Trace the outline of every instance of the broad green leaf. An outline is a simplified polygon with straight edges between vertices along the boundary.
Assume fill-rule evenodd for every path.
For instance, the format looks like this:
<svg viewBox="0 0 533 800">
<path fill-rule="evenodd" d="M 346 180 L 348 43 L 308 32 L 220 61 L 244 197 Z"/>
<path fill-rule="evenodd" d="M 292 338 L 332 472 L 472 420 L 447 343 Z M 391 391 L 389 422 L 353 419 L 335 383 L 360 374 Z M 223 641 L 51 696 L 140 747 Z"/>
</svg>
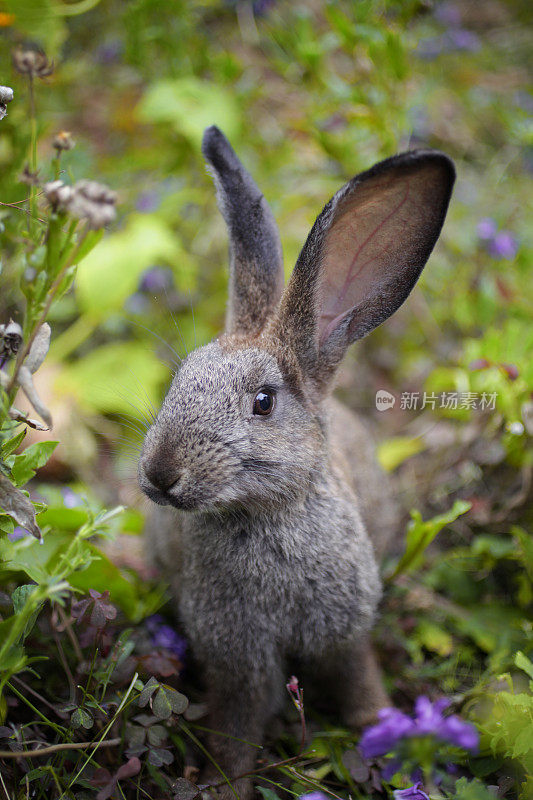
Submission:
<svg viewBox="0 0 533 800">
<path fill-rule="evenodd" d="M 533 664 L 529 658 L 522 652 L 518 651 L 515 656 L 514 662 L 517 667 L 522 670 L 533 680 Z"/>
<path fill-rule="evenodd" d="M 415 455 L 425 449 L 425 445 L 421 437 L 412 438 L 408 437 L 396 437 L 396 438 L 385 440 L 378 445 L 377 452 L 377 457 L 380 464 L 387 472 L 391 472 L 411 456 Z"/>
<path fill-rule="evenodd" d="M 241 113 L 234 93 L 217 84 L 191 76 L 181 78 L 161 80 L 153 84 L 147 91 L 137 108 L 138 117 L 144 123 L 170 122 L 176 131 L 186 137 L 195 148 L 199 148 L 205 128 L 214 124 L 218 125 L 233 142 L 239 136 Z"/>
<path fill-rule="evenodd" d="M 168 719 L 172 713 L 172 706 L 166 690 L 162 685 L 160 687 L 155 696 L 152 703 L 152 710 L 155 716 L 156 716 L 160 719 Z"/>
<path fill-rule="evenodd" d="M 439 626 L 427 620 L 423 620 L 417 627 L 415 633 L 416 638 L 425 648 L 442 656 L 448 656 L 453 650 L 453 637 Z"/>
<path fill-rule="evenodd" d="M 23 486 L 35 475 L 35 471 L 46 464 L 58 444 L 58 441 L 44 441 L 35 443 L 26 448 L 21 454 L 16 456 L 11 470 L 13 479 L 17 486 Z"/>
<path fill-rule="evenodd" d="M 147 705 L 154 692 L 159 688 L 159 683 L 154 676 L 151 676 L 143 688 L 137 700 L 139 707 L 143 708 Z"/>
<path fill-rule="evenodd" d="M 0 447 L 0 458 L 3 459 L 15 452 L 21 444 L 24 439 L 26 435 L 26 430 L 24 427 L 20 432 L 10 439 L 3 442 Z"/>
<path fill-rule="evenodd" d="M 424 522 L 419 511 L 411 511 L 411 520 L 408 525 L 407 534 L 406 549 L 391 577 L 395 577 L 400 574 L 417 568 L 421 564 L 424 552 L 442 528 L 454 521 L 469 510 L 470 504 L 461 500 L 456 500 L 451 510 Z"/>
<path fill-rule="evenodd" d="M 142 413 L 136 406 L 144 406 L 147 401 L 155 405 L 159 404 L 160 390 L 163 383 L 169 376 L 169 370 L 145 345 L 133 342 L 122 342 L 105 345 L 90 352 L 82 359 L 72 364 L 65 365 L 56 379 L 55 388 L 58 392 L 73 396 L 79 404 L 89 410 L 107 413 L 121 413 L 137 417 Z"/>
<path fill-rule="evenodd" d="M 106 317 L 110 312 L 122 310 L 125 300 L 136 290 L 141 273 L 159 260 L 176 265 L 183 255 L 183 248 L 178 238 L 164 222 L 155 215 L 142 214 L 132 214 L 125 229 L 111 234 L 102 240 L 98 247 L 87 255 L 78 267 L 76 286 L 76 290 L 81 308 L 96 322 Z"/>
</svg>

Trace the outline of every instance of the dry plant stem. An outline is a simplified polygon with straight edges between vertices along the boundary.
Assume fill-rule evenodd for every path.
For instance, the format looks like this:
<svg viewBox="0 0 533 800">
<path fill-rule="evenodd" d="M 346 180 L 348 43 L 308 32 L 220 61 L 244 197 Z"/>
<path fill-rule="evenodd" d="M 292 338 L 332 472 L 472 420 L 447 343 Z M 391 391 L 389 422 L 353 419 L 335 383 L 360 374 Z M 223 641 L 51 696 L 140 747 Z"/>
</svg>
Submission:
<svg viewBox="0 0 533 800">
<path fill-rule="evenodd" d="M 11 679 L 21 686 L 25 691 L 31 694 L 35 697 L 42 703 L 51 710 L 58 716 L 64 720 L 67 716 L 67 715 L 59 711 L 58 711 L 57 707 L 48 701 L 17 676 L 13 675 Z"/>
<path fill-rule="evenodd" d="M 83 661 L 83 654 L 76 636 L 72 629 L 72 625 L 69 619 L 59 604 L 57 607 L 59 616 L 60 616 L 65 629 L 70 639 L 76 654 L 78 661 Z"/>
<path fill-rule="evenodd" d="M 68 750 L 74 750 L 93 747 L 113 747 L 118 745 L 122 742 L 120 738 L 114 738 L 100 742 L 84 742 L 62 743 L 42 748 L 29 751 L 0 751 L 0 759 L 33 758 L 51 754 L 59 751 Z"/>
<path fill-rule="evenodd" d="M 41 326 L 45 321 L 56 294 L 67 271 L 74 263 L 89 230 L 88 225 L 86 225 L 72 254 L 63 267 L 50 288 L 44 308 L 39 318 L 33 327 L 33 331 L 21 350 L 17 359 L 14 371 L 7 389 L 9 397 L 13 391 L 20 368 L 29 352 L 35 338 Z"/>
</svg>

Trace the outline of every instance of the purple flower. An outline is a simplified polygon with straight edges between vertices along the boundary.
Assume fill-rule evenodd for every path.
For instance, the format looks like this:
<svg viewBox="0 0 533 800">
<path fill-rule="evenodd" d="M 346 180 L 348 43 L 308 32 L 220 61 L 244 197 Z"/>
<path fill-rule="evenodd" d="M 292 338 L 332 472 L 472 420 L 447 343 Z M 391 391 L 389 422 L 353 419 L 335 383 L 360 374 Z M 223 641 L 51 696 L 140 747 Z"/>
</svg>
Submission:
<svg viewBox="0 0 533 800">
<path fill-rule="evenodd" d="M 320 791 L 313 791 L 300 796 L 300 800 L 328 800 L 326 795 Z"/>
<path fill-rule="evenodd" d="M 161 616 L 156 614 L 147 619 L 145 624 L 151 636 L 152 644 L 156 647 L 168 650 L 173 653 L 182 661 L 183 661 L 187 647 L 187 641 L 181 636 L 170 626 L 166 624 Z"/>
<path fill-rule="evenodd" d="M 507 231 L 499 231 L 489 243 L 488 246 L 489 253 L 496 258 L 505 259 L 509 260 L 515 257 L 518 250 L 518 242 L 511 232 Z"/>
<path fill-rule="evenodd" d="M 140 291 L 151 292 L 159 292 L 171 288 L 173 282 L 171 269 L 157 266 L 153 266 L 146 270 L 141 277 L 139 287 Z"/>
<path fill-rule="evenodd" d="M 12 542 L 15 542 L 27 536 L 32 536 L 29 532 L 20 526 L 15 526 L 13 532 L 7 534 L 7 538 Z"/>
<path fill-rule="evenodd" d="M 141 212 L 146 213 L 155 211 L 159 206 L 161 202 L 161 198 L 159 192 L 153 191 L 146 191 L 141 193 L 138 198 L 136 204 L 136 209 Z"/>
<path fill-rule="evenodd" d="M 417 698 L 415 705 L 415 719 L 416 735 L 433 734 L 438 734 L 444 723 L 444 718 L 441 713 L 450 703 L 445 697 L 433 703 L 425 696 L 421 696 Z"/>
<path fill-rule="evenodd" d="M 128 298 L 125 304 L 125 307 L 127 311 L 133 314 L 143 314 L 149 309 L 150 303 L 149 299 L 144 295 L 140 292 L 136 292 Z"/>
<path fill-rule="evenodd" d="M 405 789 L 401 790 L 395 790 L 393 793 L 395 800 L 429 800 L 428 796 L 423 790 L 419 788 L 421 784 L 416 782 L 414 785 Z"/>
<path fill-rule="evenodd" d="M 448 26 L 455 27 L 459 26 L 461 23 L 461 12 L 457 5 L 445 2 L 437 5 L 435 9 L 434 15 L 437 20 L 443 24 Z"/>
<path fill-rule="evenodd" d="M 477 52 L 481 46 L 478 37 L 472 32 L 458 27 L 457 29 L 449 31 L 447 36 L 454 49 L 462 51 Z"/>
<path fill-rule="evenodd" d="M 81 503 L 80 497 L 69 488 L 66 487 L 61 490 L 61 492 L 63 499 L 63 503 L 66 508 L 74 508 L 78 507 Z"/>
<path fill-rule="evenodd" d="M 444 725 L 440 735 L 444 739 L 449 741 L 453 744 L 466 750 L 477 752 L 479 745 L 479 735 L 477 729 L 470 723 L 466 722 L 456 715 L 452 715 L 444 719 Z"/>
<path fill-rule="evenodd" d="M 490 218 L 484 218 L 479 221 L 477 228 L 477 234 L 480 239 L 484 240 L 488 240 L 493 239 L 497 232 L 497 225 L 494 219 Z"/>
<path fill-rule="evenodd" d="M 414 723 L 412 719 L 395 708 L 385 708 L 378 711 L 379 722 L 375 725 L 368 728 L 364 731 L 360 741 L 360 748 L 364 758 L 369 758 L 384 755 L 392 751 L 399 740 L 412 734 L 414 727 Z"/>
</svg>

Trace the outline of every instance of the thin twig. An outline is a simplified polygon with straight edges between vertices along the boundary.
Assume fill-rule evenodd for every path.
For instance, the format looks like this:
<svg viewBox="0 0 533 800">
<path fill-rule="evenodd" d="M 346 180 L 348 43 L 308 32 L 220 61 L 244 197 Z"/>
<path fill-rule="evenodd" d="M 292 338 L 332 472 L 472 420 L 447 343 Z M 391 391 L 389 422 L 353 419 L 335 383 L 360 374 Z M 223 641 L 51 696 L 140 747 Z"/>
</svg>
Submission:
<svg viewBox="0 0 533 800">
<path fill-rule="evenodd" d="M 83 661 L 83 654 L 80 647 L 78 640 L 72 628 L 72 624 L 69 619 L 60 605 L 57 605 L 58 614 L 61 618 L 65 630 L 70 639 L 76 654 L 78 661 Z"/>
<path fill-rule="evenodd" d="M 29 751 L 0 751 L 0 759 L 17 758 L 31 758 L 44 755 L 48 755 L 55 752 L 65 750 L 74 750 L 87 748 L 110 747 L 116 746 L 120 744 L 121 738 L 116 738 L 103 741 L 63 743 Z"/>
<path fill-rule="evenodd" d="M 42 703 L 57 714 L 60 718 L 65 719 L 67 715 L 65 713 L 58 710 L 57 706 L 51 703 L 50 702 L 21 679 L 17 675 L 12 676 L 12 680 L 19 684 L 25 691 L 31 694 L 35 697 Z"/>
</svg>

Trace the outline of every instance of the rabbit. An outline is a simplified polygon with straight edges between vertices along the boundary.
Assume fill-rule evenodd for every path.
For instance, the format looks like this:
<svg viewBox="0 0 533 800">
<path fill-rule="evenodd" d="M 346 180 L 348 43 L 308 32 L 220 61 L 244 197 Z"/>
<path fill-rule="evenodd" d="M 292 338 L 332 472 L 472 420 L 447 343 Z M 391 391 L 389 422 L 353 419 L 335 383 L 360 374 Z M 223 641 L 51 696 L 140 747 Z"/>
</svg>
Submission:
<svg viewBox="0 0 533 800">
<path fill-rule="evenodd" d="M 378 564 L 395 529 L 394 508 L 384 476 L 375 462 L 365 425 L 331 396 L 336 371 L 347 348 L 391 316 L 410 294 L 441 232 L 455 178 L 453 162 L 434 149 L 406 152 L 379 163 L 344 184 L 318 215 L 285 288 L 279 232 L 268 204 L 221 131 L 213 125 L 204 132 L 202 151 L 216 185 L 218 204 L 228 226 L 230 241 L 229 301 L 224 335 L 186 356 L 145 438 L 137 470 L 142 491 L 161 508 L 151 521 L 148 548 L 168 574 L 179 615 L 195 655 L 205 672 L 209 712 L 209 751 L 227 777 L 253 771 L 257 750 L 250 743 L 262 744 L 265 727 L 286 697 L 287 664 L 296 657 L 320 685 L 335 694 L 343 723 L 355 729 L 371 721 L 387 700 L 369 638 L 382 592 Z M 241 798 L 250 798 L 254 786 L 249 776 L 234 784 Z M 220 772 L 208 766 L 203 782 L 220 781 Z M 224 798 L 233 796 L 228 784 L 219 789 Z"/>
</svg>

